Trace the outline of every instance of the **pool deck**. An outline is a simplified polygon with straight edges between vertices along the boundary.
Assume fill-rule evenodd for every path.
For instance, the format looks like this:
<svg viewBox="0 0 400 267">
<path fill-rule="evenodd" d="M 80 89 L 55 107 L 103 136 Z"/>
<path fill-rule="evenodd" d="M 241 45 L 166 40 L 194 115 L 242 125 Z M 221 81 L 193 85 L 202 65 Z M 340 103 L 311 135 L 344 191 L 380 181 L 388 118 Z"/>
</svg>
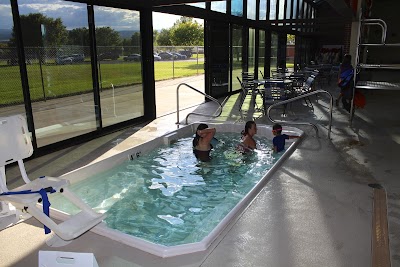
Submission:
<svg viewBox="0 0 400 267">
<path fill-rule="evenodd" d="M 0 232 L 1 245 L 0 266 L 38 266 L 38 250 L 49 250 L 94 253 L 100 267 L 105 266 L 123 267 L 130 266 L 161 266 L 165 267 L 192 266 L 214 267 L 221 266 L 371 266 L 372 257 L 371 248 L 373 208 L 373 190 L 368 184 L 379 183 L 386 189 L 387 195 L 390 249 L 392 266 L 400 266 L 400 163 L 400 125 L 397 116 L 400 112 L 400 105 L 396 104 L 400 92 L 390 91 L 367 91 L 367 107 L 357 111 L 351 128 L 348 121 L 350 115 L 342 109 L 334 106 L 331 139 L 327 138 L 329 104 L 325 95 L 311 97 L 315 109 L 308 108 L 301 100 L 289 106 L 286 117 L 281 118 L 281 110 L 271 113 L 275 119 L 309 121 L 318 124 L 319 137 L 311 126 L 298 126 L 307 133 L 296 151 L 287 159 L 241 216 L 226 229 L 206 251 L 164 259 L 89 232 L 63 247 L 53 248 L 46 246 L 42 226 L 33 218 Z M 112 155 L 132 146 L 175 129 L 176 113 L 157 119 L 143 127 L 139 126 L 106 136 L 81 145 L 69 148 L 26 162 L 28 174 L 33 177 L 45 174 L 57 176 L 89 163 Z M 238 111 L 238 95 L 233 95 L 225 103 L 223 112 L 217 121 L 233 121 L 241 124 L 259 115 L 250 111 L 242 113 Z M 215 104 L 207 103 L 197 108 L 196 112 L 216 110 Z M 322 85 L 317 87 L 330 91 L 336 96 L 337 91 L 334 85 Z M 9 169 L 9 185 L 16 182 L 15 169 Z M 266 118 L 260 117 L 255 122 L 271 124 Z M 182 119 L 189 110 L 182 111 Z M 249 108 L 246 102 L 244 109 Z"/>
</svg>

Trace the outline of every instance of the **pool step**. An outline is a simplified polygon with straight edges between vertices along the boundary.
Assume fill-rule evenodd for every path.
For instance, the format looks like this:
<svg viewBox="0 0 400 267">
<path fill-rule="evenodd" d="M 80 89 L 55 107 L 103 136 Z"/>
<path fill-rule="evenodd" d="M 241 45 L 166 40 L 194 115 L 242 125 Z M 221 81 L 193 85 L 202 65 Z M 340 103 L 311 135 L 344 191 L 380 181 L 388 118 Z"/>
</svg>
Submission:
<svg viewBox="0 0 400 267">
<path fill-rule="evenodd" d="M 373 213 L 372 236 L 372 267 L 391 267 L 390 251 L 389 247 L 388 226 L 387 211 L 386 192 L 383 188 L 378 186 L 373 189 Z"/>
</svg>

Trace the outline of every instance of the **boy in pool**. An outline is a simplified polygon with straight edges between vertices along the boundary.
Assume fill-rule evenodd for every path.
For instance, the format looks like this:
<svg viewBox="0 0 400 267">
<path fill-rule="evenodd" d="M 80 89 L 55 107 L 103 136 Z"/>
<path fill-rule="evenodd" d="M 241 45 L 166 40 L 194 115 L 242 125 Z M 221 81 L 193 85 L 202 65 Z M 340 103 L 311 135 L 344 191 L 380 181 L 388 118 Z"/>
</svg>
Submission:
<svg viewBox="0 0 400 267">
<path fill-rule="evenodd" d="M 273 139 L 273 148 L 274 152 L 279 152 L 285 149 L 285 140 L 287 139 L 300 138 L 300 136 L 292 136 L 280 133 L 282 132 L 282 126 L 279 124 L 275 124 L 274 123 L 272 132 L 275 137 Z"/>
</svg>

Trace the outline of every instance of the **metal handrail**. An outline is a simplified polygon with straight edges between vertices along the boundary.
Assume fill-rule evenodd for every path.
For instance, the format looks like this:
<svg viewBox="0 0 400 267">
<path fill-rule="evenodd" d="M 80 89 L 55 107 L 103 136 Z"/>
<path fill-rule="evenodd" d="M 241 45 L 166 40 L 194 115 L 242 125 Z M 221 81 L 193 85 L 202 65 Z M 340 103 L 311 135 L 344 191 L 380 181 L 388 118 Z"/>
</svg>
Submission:
<svg viewBox="0 0 400 267">
<path fill-rule="evenodd" d="M 382 44 L 385 44 L 387 32 L 387 26 L 386 22 L 381 19 L 364 19 L 360 21 L 364 24 L 362 25 L 377 25 L 381 27 L 382 29 Z"/>
<path fill-rule="evenodd" d="M 179 88 L 184 85 L 197 92 L 203 95 L 207 98 L 214 102 L 216 102 L 219 106 L 219 111 L 218 115 L 212 115 L 197 113 L 193 113 L 195 112 L 189 113 L 186 117 L 185 122 L 187 125 L 188 119 L 188 117 L 191 115 L 196 115 L 209 117 L 214 118 L 220 116 L 222 112 L 222 106 L 220 102 L 218 100 L 211 96 L 206 94 L 195 88 L 185 83 L 182 83 L 177 86 L 176 96 L 177 104 L 177 120 L 176 124 L 179 124 Z"/>
<path fill-rule="evenodd" d="M 312 123 L 308 122 L 296 122 L 273 120 L 270 115 L 270 110 L 275 107 L 281 105 L 285 104 L 304 98 L 308 97 L 315 94 L 324 93 L 328 94 L 330 97 L 330 111 L 329 124 L 328 135 L 328 139 L 330 139 L 331 128 L 332 124 L 332 119 L 333 101 L 333 97 L 331 93 L 327 91 L 323 90 L 318 90 L 303 94 L 302 94 L 298 96 L 270 105 L 267 110 L 267 115 L 269 119 L 272 123 L 276 123 L 276 122 L 288 124 L 299 125 L 309 125 L 313 126 L 316 131 L 318 137 L 318 129 L 316 125 Z"/>
</svg>

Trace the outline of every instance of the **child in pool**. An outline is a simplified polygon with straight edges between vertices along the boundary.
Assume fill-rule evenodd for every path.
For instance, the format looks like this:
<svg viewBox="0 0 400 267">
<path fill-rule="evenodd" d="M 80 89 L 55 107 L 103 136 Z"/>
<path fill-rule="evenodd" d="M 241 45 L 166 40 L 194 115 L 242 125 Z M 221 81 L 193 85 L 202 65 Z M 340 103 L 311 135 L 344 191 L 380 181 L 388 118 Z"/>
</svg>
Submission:
<svg viewBox="0 0 400 267">
<path fill-rule="evenodd" d="M 280 133 L 282 132 L 282 126 L 279 124 L 275 124 L 274 123 L 272 132 L 275 137 L 273 139 L 273 148 L 274 152 L 279 152 L 285 149 L 285 140 L 288 139 L 298 138 L 301 136 L 293 136 Z"/>
</svg>

